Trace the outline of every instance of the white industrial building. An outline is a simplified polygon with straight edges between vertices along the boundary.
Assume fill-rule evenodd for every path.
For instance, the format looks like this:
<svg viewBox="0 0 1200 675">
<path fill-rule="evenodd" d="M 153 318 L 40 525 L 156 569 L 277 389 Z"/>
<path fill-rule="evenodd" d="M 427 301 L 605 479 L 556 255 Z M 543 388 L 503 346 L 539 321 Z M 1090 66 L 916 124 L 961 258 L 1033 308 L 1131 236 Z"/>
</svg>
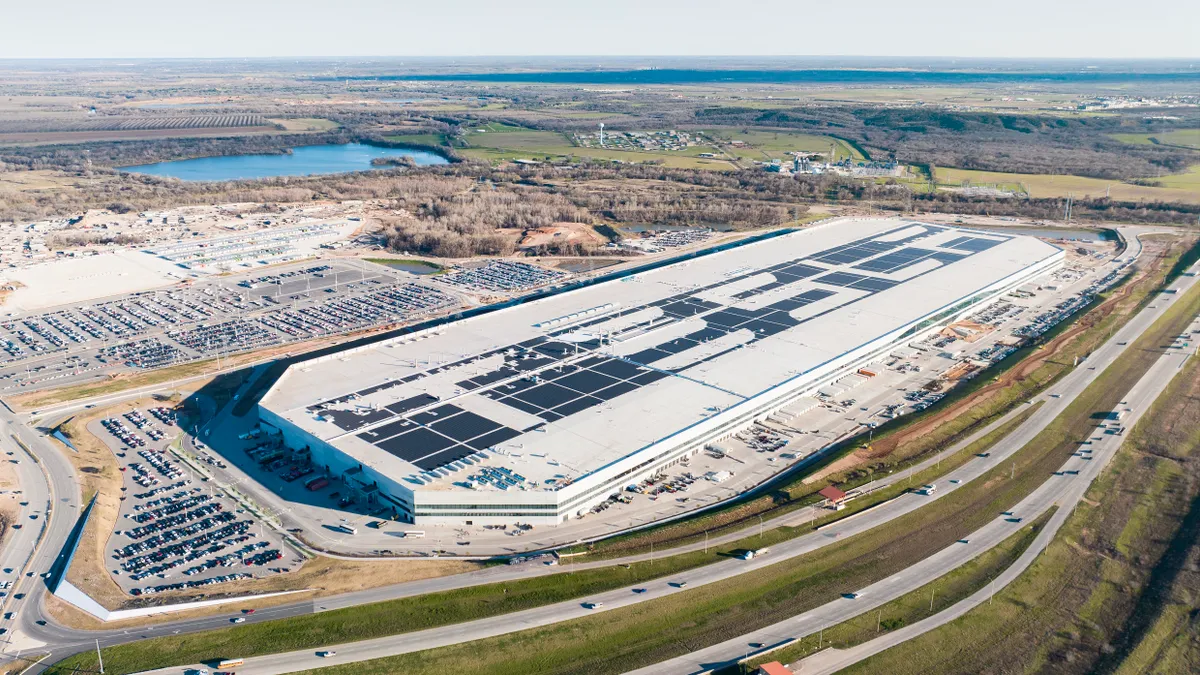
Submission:
<svg viewBox="0 0 1200 675">
<path fill-rule="evenodd" d="M 317 467 L 347 482 L 355 491 L 419 524 L 559 523 L 810 392 L 824 387 L 908 342 L 1062 265 L 1064 251 L 1031 237 L 972 231 L 895 219 L 841 219 L 818 226 L 581 288 L 292 366 L 260 402 L 261 420 L 281 430 L 290 448 L 308 448 Z"/>
</svg>

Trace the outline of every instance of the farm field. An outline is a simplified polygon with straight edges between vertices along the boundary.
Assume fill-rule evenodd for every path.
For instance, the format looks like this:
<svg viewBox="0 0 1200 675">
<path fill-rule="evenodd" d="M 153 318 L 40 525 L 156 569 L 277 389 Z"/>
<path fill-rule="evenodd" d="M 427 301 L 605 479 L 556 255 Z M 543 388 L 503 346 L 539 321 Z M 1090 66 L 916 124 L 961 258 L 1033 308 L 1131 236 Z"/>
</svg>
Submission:
<svg viewBox="0 0 1200 675">
<path fill-rule="evenodd" d="M 1187 147 L 1200 150 L 1200 129 L 1180 129 L 1171 131 L 1146 134 L 1112 134 L 1113 138 L 1127 143 L 1143 145 L 1150 144 L 1157 144 Z"/>
<path fill-rule="evenodd" d="M 936 176 L 939 184 L 958 186 L 968 182 L 972 185 L 985 186 L 995 186 L 1006 189 L 1018 186 L 1032 198 L 1044 198 L 1064 197 L 1070 194 L 1077 198 L 1102 198 L 1107 192 L 1113 199 L 1132 201 L 1145 200 L 1177 201 L 1191 203 L 1200 203 L 1200 165 L 1194 165 L 1188 172 L 1155 178 L 1163 187 L 1142 186 L 1095 178 L 1069 175 L 1031 174 L 1008 173 L 936 167 Z"/>
</svg>

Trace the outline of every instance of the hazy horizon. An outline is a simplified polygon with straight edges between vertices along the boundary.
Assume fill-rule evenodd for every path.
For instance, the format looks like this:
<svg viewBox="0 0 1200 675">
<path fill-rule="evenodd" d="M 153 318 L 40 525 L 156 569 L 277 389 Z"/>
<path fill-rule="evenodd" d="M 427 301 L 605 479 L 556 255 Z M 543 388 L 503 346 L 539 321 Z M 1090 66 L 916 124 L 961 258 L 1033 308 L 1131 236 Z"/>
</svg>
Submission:
<svg viewBox="0 0 1200 675">
<path fill-rule="evenodd" d="M 1000 10 L 991 7 L 927 2 L 905 3 L 864 0 L 849 7 L 810 2 L 767 0 L 735 6 L 710 0 L 692 2 L 615 0 L 600 4 L 518 0 L 501 7 L 476 0 L 445 3 L 369 0 L 346 0 L 335 7 L 309 0 L 297 0 L 279 12 L 280 4 L 251 0 L 211 0 L 199 10 L 141 0 L 115 0 L 104 4 L 67 0 L 50 11 L 29 3 L 6 8 L 6 40 L 0 44 L 0 59 L 323 58 L 663 58 L 691 56 L 721 58 L 831 58 L 1092 59 L 1198 59 L 1200 4 L 1176 6 L 1168 18 L 1157 12 L 1131 12 L 1127 3 L 1098 0 L 1082 11 L 1075 5 L 1017 0 Z"/>
</svg>

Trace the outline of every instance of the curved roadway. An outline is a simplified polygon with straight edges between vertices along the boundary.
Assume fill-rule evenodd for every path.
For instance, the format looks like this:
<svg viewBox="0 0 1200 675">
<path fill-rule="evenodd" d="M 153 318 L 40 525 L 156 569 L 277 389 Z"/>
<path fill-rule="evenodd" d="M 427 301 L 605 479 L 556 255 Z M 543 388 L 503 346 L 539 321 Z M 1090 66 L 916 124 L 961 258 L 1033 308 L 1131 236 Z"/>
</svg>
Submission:
<svg viewBox="0 0 1200 675">
<path fill-rule="evenodd" d="M 600 610 L 585 610 L 579 602 L 572 601 L 468 623 L 336 647 L 338 657 L 316 661 L 312 651 L 252 658 L 238 671 L 250 673 L 274 673 L 371 658 L 470 640 L 588 615 Z M 44 593 L 25 580 L 28 599 L 18 602 L 15 623 L 18 637 L 7 651 L 19 648 L 51 653 L 47 663 L 99 644 L 108 646 L 152 637 L 228 627 L 228 615 L 172 622 L 144 628 L 82 631 L 59 626 L 49 619 L 43 604 Z M 528 564 L 505 567 L 282 605 L 259 610 L 249 621 L 261 621 L 474 585 L 565 572 L 563 568 Z M 818 532 L 776 545 L 771 555 L 752 561 L 725 560 L 679 575 L 691 585 L 710 583 L 820 548 L 836 539 L 869 529 L 920 507 L 931 498 L 906 495 L 880 508 Z M 0 410 L 0 419 L 26 442 L 43 461 L 51 483 L 44 490 L 47 496 L 60 495 L 59 511 L 28 568 L 38 572 L 49 570 L 74 521 L 74 517 L 63 517 L 62 507 L 75 514 L 81 501 L 71 467 L 55 442 L 26 427 L 17 416 L 6 410 Z M 1032 427 L 1039 430 L 1121 350 L 1114 342 L 1129 340 L 1141 333 L 1166 305 L 1156 310 L 1146 309 L 1089 360 L 1097 369 L 1078 368 L 1055 389 L 1064 391 L 1064 397 L 1050 399 L 1010 440 Z M 646 593 L 633 594 L 628 587 L 587 599 L 605 602 L 605 609 L 641 602 L 681 591 L 664 580 L 648 583 Z M 965 482 L 1003 461 L 1009 443 L 1004 451 L 997 449 L 990 458 L 975 459 L 948 476 Z M 767 525 L 801 522 L 811 517 L 807 509 L 770 520 Z M 576 569 L 608 566 L 649 557 L 644 555 L 572 566 Z M 26 492 L 38 494 L 38 477 L 22 474 Z M 659 557 L 703 547 L 703 541 L 659 553 Z M 710 545 L 746 537 L 746 530 L 710 540 Z M 877 482 L 881 486 L 904 478 L 895 475 Z M 16 546 L 5 546 L 6 557 L 21 549 Z M 1067 391 L 1067 382 L 1077 379 L 1076 388 Z M 46 486 L 45 475 L 41 475 L 39 484 Z M 177 667 L 162 672 L 180 672 Z"/>
</svg>

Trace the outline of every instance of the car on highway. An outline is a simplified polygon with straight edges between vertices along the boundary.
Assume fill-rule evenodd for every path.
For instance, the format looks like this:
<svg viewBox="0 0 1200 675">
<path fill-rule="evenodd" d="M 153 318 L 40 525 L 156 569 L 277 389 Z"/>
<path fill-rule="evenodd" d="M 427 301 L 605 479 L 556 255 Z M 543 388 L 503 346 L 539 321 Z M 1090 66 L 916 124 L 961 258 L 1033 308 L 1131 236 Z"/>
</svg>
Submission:
<svg viewBox="0 0 1200 675">
<path fill-rule="evenodd" d="M 590 601 L 588 602 L 584 602 L 582 606 L 585 608 L 590 610 L 599 608 L 604 606 L 603 602 L 594 602 Z"/>
<path fill-rule="evenodd" d="M 250 614 L 254 614 L 256 610 L 252 608 L 248 609 L 243 610 L 243 614 L 250 615 Z"/>
<path fill-rule="evenodd" d="M 855 592 L 847 593 L 843 595 L 844 598 L 854 600 L 861 599 L 865 594 L 861 592 Z"/>
<path fill-rule="evenodd" d="M 230 618 L 231 623 L 241 623 L 245 622 L 245 618 L 243 617 L 235 617 L 231 619 Z"/>
<path fill-rule="evenodd" d="M 635 588 L 631 590 L 633 593 L 640 594 L 647 592 L 647 588 Z"/>
<path fill-rule="evenodd" d="M 669 586 L 670 585 L 677 588 L 684 588 L 688 585 L 686 581 L 676 581 L 674 582 L 670 582 Z"/>
<path fill-rule="evenodd" d="M 316 652 L 317 657 L 326 658 L 336 656 L 337 652 L 333 650 L 325 650 Z"/>
</svg>

